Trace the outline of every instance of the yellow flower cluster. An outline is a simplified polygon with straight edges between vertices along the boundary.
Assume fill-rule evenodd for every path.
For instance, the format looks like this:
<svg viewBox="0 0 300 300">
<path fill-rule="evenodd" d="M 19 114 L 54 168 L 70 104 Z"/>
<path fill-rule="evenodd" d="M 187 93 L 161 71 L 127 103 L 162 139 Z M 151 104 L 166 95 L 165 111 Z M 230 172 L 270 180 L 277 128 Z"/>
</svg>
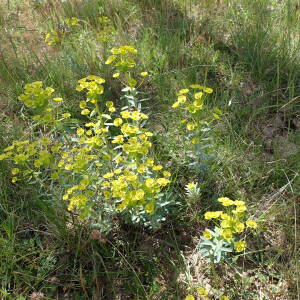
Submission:
<svg viewBox="0 0 300 300">
<path fill-rule="evenodd" d="M 81 174 L 87 167 L 93 163 L 96 157 L 95 155 L 91 154 L 91 148 L 85 147 L 75 147 L 68 151 L 68 150 L 65 151 L 61 153 L 61 157 L 58 161 L 57 166 L 62 170 L 71 171 L 76 174 L 76 173 Z"/>
<path fill-rule="evenodd" d="M 118 110 L 115 106 L 113 101 L 104 101 L 103 97 L 105 80 L 99 76 L 91 75 L 79 80 L 76 91 L 86 91 L 86 99 L 79 102 L 80 114 L 87 120 L 83 122 L 78 120 L 74 135 L 64 131 L 60 132 L 61 142 L 55 142 L 52 126 L 45 132 L 45 137 L 32 141 L 15 141 L 0 154 L 0 160 L 7 159 L 13 161 L 12 180 L 15 184 L 19 179 L 40 176 L 52 180 L 63 189 L 62 194 L 63 200 L 68 201 L 68 210 L 78 210 L 84 216 L 88 215 L 91 210 L 101 206 L 104 200 L 121 212 L 127 209 L 142 209 L 149 214 L 153 214 L 156 209 L 156 202 L 162 194 L 163 189 L 170 183 L 171 173 L 165 170 L 162 165 L 156 164 L 154 160 L 149 154 L 152 146 L 151 138 L 154 134 L 143 127 L 148 116 L 139 110 L 139 106 L 129 105 L 126 109 Z M 34 110 L 34 120 L 43 120 L 47 114 L 51 116 L 53 126 L 57 122 L 64 124 L 71 115 L 66 112 L 62 113 L 58 110 L 63 99 L 59 97 L 51 97 L 55 90 L 48 87 L 44 88 L 41 81 L 26 84 L 24 92 L 19 98 L 26 106 Z M 130 57 L 138 52 L 132 46 L 123 46 L 111 50 L 113 63 L 118 68 L 130 68 L 134 65 Z M 59 130 L 65 126 L 56 126 L 55 130 Z M 147 76 L 146 71 L 140 76 Z M 75 24 L 77 20 L 69 20 Z M 129 94 L 134 90 L 126 90 Z"/>
<path fill-rule="evenodd" d="M 206 289 L 202 287 L 200 287 L 196 289 L 198 297 L 199 295 L 201 299 L 202 300 L 208 300 L 211 299 L 207 296 L 209 296 L 209 291 Z M 194 300 L 196 299 L 193 295 L 189 294 L 191 295 L 187 295 L 184 300 Z M 224 295 L 219 297 L 220 300 L 228 300 L 230 299 L 226 296 Z"/>
<path fill-rule="evenodd" d="M 58 45 L 62 43 L 66 36 L 73 32 L 74 32 L 78 31 L 76 29 L 81 27 L 80 22 L 81 20 L 75 17 L 70 17 L 72 18 L 66 18 L 64 21 L 64 25 L 69 28 L 67 29 L 69 30 L 63 30 L 58 27 L 55 28 L 46 33 L 44 41 L 50 46 L 54 46 Z"/>
<path fill-rule="evenodd" d="M 108 199 L 115 198 L 119 204 L 118 203 L 118 208 L 121 212 L 128 207 L 132 207 L 142 205 L 145 207 L 145 211 L 150 214 L 154 213 L 156 200 L 162 188 L 169 184 L 171 182 L 168 178 L 171 174 L 167 172 L 163 172 L 166 177 L 161 176 L 161 172 L 154 170 L 153 159 L 147 159 L 144 163 L 140 165 L 136 162 L 130 164 L 126 170 L 118 169 L 103 175 L 103 180 L 102 184 L 104 197 Z"/>
<path fill-rule="evenodd" d="M 66 155 L 65 159 L 60 161 L 59 166 L 68 170 L 82 172 L 83 165 L 91 165 L 93 159 L 98 167 L 101 161 L 108 159 L 111 163 L 110 171 L 102 175 L 101 186 L 102 188 L 101 193 L 105 199 L 115 200 L 118 205 L 118 210 L 123 211 L 128 207 L 141 206 L 145 206 L 145 211 L 151 214 L 155 209 L 155 203 L 159 193 L 163 187 L 170 183 L 169 177 L 172 175 L 166 171 L 162 171 L 162 166 L 154 164 L 154 160 L 148 157 L 148 152 L 152 145 L 149 139 L 153 134 L 141 127 L 140 121 L 149 118 L 146 114 L 136 110 L 133 111 L 125 110 L 117 114 L 113 101 L 106 101 L 102 108 L 108 111 L 108 115 L 105 111 L 101 112 L 95 100 L 96 96 L 102 94 L 104 89 L 101 84 L 104 83 L 104 79 L 94 76 L 89 76 L 79 81 L 80 85 L 76 89 L 80 91 L 84 89 L 88 91 L 88 97 L 86 101 L 81 101 L 79 105 L 82 110 L 81 114 L 85 115 L 84 111 L 88 109 L 88 102 L 93 103 L 96 107 L 91 114 L 98 113 L 98 119 L 84 123 L 87 129 L 81 128 L 77 128 L 77 134 L 79 138 L 79 144 L 84 145 L 77 156 L 80 159 L 74 159 L 72 155 Z M 68 199 L 70 203 L 69 207 L 78 209 L 84 205 L 78 199 L 77 194 L 75 198 L 65 195 L 64 199 Z M 110 127 L 114 127 L 115 135 L 110 137 Z M 69 152 L 73 153 L 79 150 L 73 149 Z M 117 144 L 115 148 L 110 147 Z M 93 152 L 98 154 L 89 154 Z"/>
<path fill-rule="evenodd" d="M 24 179 L 32 177 L 37 169 L 44 168 L 49 168 L 56 169 L 54 157 L 60 149 L 62 145 L 56 142 L 52 142 L 47 138 L 43 137 L 32 142 L 28 140 L 20 141 L 15 141 L 8 147 L 3 150 L 3 154 L 0 154 L 0 160 L 9 159 L 14 163 L 14 167 L 12 168 L 11 173 L 13 175 L 12 180 L 13 183 L 17 182 L 20 179 L 24 178 Z"/>
<path fill-rule="evenodd" d="M 190 89 L 184 88 L 186 89 L 181 89 L 177 94 L 177 100 L 172 106 L 172 108 L 178 108 L 189 111 L 190 113 L 194 114 L 199 111 L 202 110 L 203 106 L 203 97 L 204 93 L 208 93 L 209 94 L 213 92 L 214 91 L 210 88 L 206 87 L 196 84 L 192 84 L 191 86 L 190 84 Z"/>
<path fill-rule="evenodd" d="M 196 156 L 199 149 L 197 145 L 200 143 L 200 137 L 203 133 L 203 126 L 207 127 L 208 123 L 207 121 L 202 119 L 199 115 L 202 109 L 203 109 L 205 94 L 210 94 L 214 91 L 212 89 L 198 84 L 193 84 L 186 88 L 181 89 L 177 93 L 177 101 L 173 103 L 172 108 L 177 109 L 177 108 L 184 111 L 185 119 L 181 120 L 181 125 L 182 123 L 186 127 L 187 133 L 186 140 L 188 143 L 187 147 L 191 150 L 192 155 Z M 215 109 L 212 115 L 213 119 L 219 118 L 221 112 L 219 109 Z"/>
<path fill-rule="evenodd" d="M 51 30 L 51 31 L 47 33 L 44 40 L 49 46 L 53 46 L 57 45 L 61 43 L 61 38 L 59 32 L 55 30 Z"/>
<path fill-rule="evenodd" d="M 73 184 L 64 195 L 63 199 L 69 201 L 69 209 L 85 210 L 90 205 L 88 200 L 97 193 L 93 190 L 91 176 L 84 175 L 88 168 L 102 168 L 105 161 L 110 161 L 110 171 L 102 175 L 100 182 L 102 188 L 100 192 L 105 199 L 114 199 L 118 209 L 122 211 L 129 207 L 144 206 L 146 212 L 152 214 L 155 210 L 156 199 L 163 188 L 169 184 L 171 175 L 168 171 L 164 171 L 162 165 L 155 165 L 154 160 L 147 155 L 152 144 L 149 140 L 154 134 L 141 127 L 140 120 L 149 119 L 147 115 L 139 111 L 123 110 L 118 115 L 112 101 L 107 101 L 103 107 L 108 113 L 100 111 L 95 98 L 103 93 L 103 87 L 104 79 L 96 76 L 89 76 L 80 80 L 77 90 L 87 90 L 88 97 L 86 101 L 82 101 L 78 104 L 82 110 L 81 115 L 85 111 L 91 102 L 94 106 L 93 112 L 99 113 L 81 127 L 77 128 L 78 143 L 61 152 L 62 144 L 54 144 L 50 147 L 51 141 L 46 138 L 30 143 L 29 140 L 15 142 L 0 155 L 0 159 L 11 159 L 18 165 L 24 165 L 28 166 L 30 161 L 33 161 L 33 166 L 29 167 L 32 173 L 34 168 L 48 167 L 52 170 L 51 179 L 58 179 L 61 174 L 77 174 L 85 177 L 77 184 Z M 16 175 L 20 173 L 20 168 L 12 168 L 13 182 L 19 180 Z M 118 133 L 111 137 L 110 130 L 111 125 Z M 55 98 L 54 102 L 60 102 L 60 99 Z M 101 174 L 100 169 L 94 173 Z M 113 148 L 117 143 L 117 150 Z M 43 87 L 39 83 L 38 88 Z"/>
<path fill-rule="evenodd" d="M 79 183 L 74 185 L 66 190 L 66 192 L 63 196 L 63 200 L 67 200 L 69 201 L 68 210 L 72 210 L 76 209 L 81 211 L 84 216 L 84 213 L 89 213 L 90 205 L 89 201 L 91 197 L 95 195 L 95 191 L 92 188 L 92 182 L 91 177 L 87 175 L 83 175 L 83 179 L 80 180 Z"/>
<path fill-rule="evenodd" d="M 79 80 L 78 82 L 79 84 L 76 88 L 77 91 L 80 91 L 87 90 L 87 95 L 88 101 L 90 101 L 95 100 L 95 96 L 103 94 L 104 90 L 104 87 L 101 85 L 106 82 L 105 81 L 103 78 L 93 75 L 89 75 L 91 76 L 88 76 Z"/>
<path fill-rule="evenodd" d="M 107 65 L 111 65 L 115 67 L 115 71 L 112 76 L 114 79 L 120 78 L 121 83 L 127 86 L 123 90 L 123 92 L 132 92 L 136 90 L 138 81 L 132 76 L 132 71 L 136 66 L 135 55 L 137 54 L 137 50 L 131 46 L 122 46 L 118 48 L 113 48 L 110 50 L 111 54 L 104 63 Z M 146 71 L 143 71 L 138 74 L 143 78 L 147 77 L 150 74 Z M 140 83 L 140 86 L 143 82 L 143 79 Z"/>
<path fill-rule="evenodd" d="M 110 41 L 115 34 L 116 31 L 112 21 L 107 17 L 105 16 L 103 16 L 98 18 L 99 24 L 100 24 L 100 28 L 96 35 L 97 40 L 98 40 L 103 43 L 106 43 Z"/>
<path fill-rule="evenodd" d="M 123 110 L 118 115 L 112 101 L 105 102 L 105 108 L 111 114 L 99 113 L 97 122 L 88 122 L 84 125 L 89 129 L 77 128 L 77 134 L 79 138 L 79 144 L 85 145 L 76 156 L 80 157 L 74 161 L 73 155 L 65 154 L 65 159 L 59 162 L 59 166 L 71 171 L 77 171 L 81 172 L 84 165 L 90 165 L 92 160 L 105 161 L 104 152 L 112 164 L 111 170 L 102 176 L 101 186 L 102 188 L 101 193 L 105 199 L 114 199 L 118 205 L 118 209 L 122 211 L 129 207 L 140 206 L 144 206 L 146 212 L 150 214 L 154 212 L 156 200 L 163 187 L 170 183 L 169 177 L 172 175 L 166 171 L 162 171 L 163 167 L 160 165 L 155 165 L 153 159 L 148 157 L 148 153 L 152 143 L 148 140 L 153 134 L 141 127 L 140 121 L 149 118 L 146 114 L 136 111 Z M 89 90 L 90 87 L 89 82 L 99 85 L 103 83 L 101 79 L 89 76 L 88 78 L 80 81 L 81 87 L 88 89 L 88 92 L 94 93 L 95 89 Z M 79 208 L 84 206 L 79 200 L 84 198 L 72 197 L 65 195 L 64 199 L 70 201 L 69 208 Z M 109 147 L 109 127 L 114 126 L 116 130 L 120 130 L 110 139 L 112 145 L 117 144 L 118 151 Z M 88 101 L 79 103 L 81 109 L 86 109 Z M 97 155 L 87 154 L 93 151 L 97 151 Z M 75 149 L 71 149 L 70 153 L 79 152 Z M 103 122 L 104 119 L 110 122 Z"/>
<path fill-rule="evenodd" d="M 216 222 L 218 222 L 218 227 L 222 238 L 228 242 L 234 242 L 234 235 L 239 234 L 244 232 L 246 228 L 257 228 L 257 224 L 256 221 L 249 219 L 244 223 L 245 213 L 247 209 L 244 201 L 234 201 L 226 197 L 222 197 L 217 199 L 226 209 L 226 211 L 210 211 L 205 213 L 204 218 L 207 220 L 216 219 Z M 246 241 L 239 241 L 234 243 L 235 250 L 238 252 L 242 252 L 246 247 Z M 203 232 L 203 237 L 208 240 L 213 238 L 212 234 L 208 231 Z"/>
<path fill-rule="evenodd" d="M 24 103 L 27 107 L 34 109 L 43 110 L 48 106 L 49 100 L 54 91 L 54 89 L 50 87 L 43 88 L 43 84 L 40 80 L 29 84 L 26 84 L 24 88 L 24 93 L 17 98 Z"/>
<path fill-rule="evenodd" d="M 79 24 L 80 19 L 79 21 L 79 19 L 75 17 L 70 17 L 72 18 L 67 18 L 65 21 L 66 24 L 71 27 L 76 26 L 80 25 Z"/>
<path fill-rule="evenodd" d="M 58 97 L 52 97 L 53 92 L 54 94 L 54 89 L 50 87 L 43 88 L 43 84 L 40 80 L 29 84 L 25 84 L 24 93 L 19 96 L 18 99 L 23 102 L 26 106 L 32 110 L 34 114 L 35 114 L 33 118 L 34 120 L 49 126 L 53 126 L 57 123 L 59 119 L 58 117 L 60 109 L 60 105 L 64 98 Z M 62 120 L 66 117 L 62 116 Z"/>
<path fill-rule="evenodd" d="M 112 64 L 116 67 L 118 71 L 122 72 L 126 72 L 136 66 L 136 63 L 134 57 L 137 53 L 137 51 L 134 47 L 130 46 L 122 46 L 118 48 L 113 48 L 110 50 L 111 54 L 105 62 L 106 65 Z"/>
</svg>

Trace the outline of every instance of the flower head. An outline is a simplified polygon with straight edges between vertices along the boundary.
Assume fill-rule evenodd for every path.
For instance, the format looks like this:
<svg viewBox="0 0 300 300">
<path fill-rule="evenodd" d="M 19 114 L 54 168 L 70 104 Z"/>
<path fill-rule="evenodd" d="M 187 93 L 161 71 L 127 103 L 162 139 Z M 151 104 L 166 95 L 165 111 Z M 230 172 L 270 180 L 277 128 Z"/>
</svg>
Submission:
<svg viewBox="0 0 300 300">
<path fill-rule="evenodd" d="M 205 288 L 201 287 L 199 288 L 197 288 L 197 293 L 201 296 L 207 296 L 208 294 L 208 292 Z"/>
<path fill-rule="evenodd" d="M 214 211 L 212 212 L 206 212 L 204 216 L 205 219 L 210 220 L 208 219 L 218 218 L 222 215 L 222 211 Z"/>
<path fill-rule="evenodd" d="M 218 198 L 218 202 L 219 202 L 224 206 L 230 206 L 234 204 L 234 201 L 226 197 L 220 197 L 222 198 Z"/>
<path fill-rule="evenodd" d="M 210 232 L 206 231 L 203 233 L 203 237 L 208 240 L 210 240 L 212 238 L 212 234 Z"/>
<path fill-rule="evenodd" d="M 257 227 L 257 222 L 253 220 L 250 219 L 246 221 L 246 224 L 248 228 L 252 228 L 256 229 Z"/>
<path fill-rule="evenodd" d="M 236 251 L 239 252 L 243 252 L 245 249 L 247 245 L 245 241 L 237 241 L 239 242 L 235 242 L 234 245 Z"/>
</svg>

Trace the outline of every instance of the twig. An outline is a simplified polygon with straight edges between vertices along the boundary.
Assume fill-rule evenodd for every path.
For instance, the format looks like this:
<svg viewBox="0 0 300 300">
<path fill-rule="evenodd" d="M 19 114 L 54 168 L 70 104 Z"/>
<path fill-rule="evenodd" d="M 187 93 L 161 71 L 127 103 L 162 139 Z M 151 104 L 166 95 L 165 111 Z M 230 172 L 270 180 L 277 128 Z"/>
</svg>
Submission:
<svg viewBox="0 0 300 300">
<path fill-rule="evenodd" d="M 282 106 L 279 110 L 281 110 L 291 103 L 295 101 L 296 99 L 300 98 L 300 94 L 299 96 L 297 96 L 293 98 L 287 103 Z"/>
</svg>

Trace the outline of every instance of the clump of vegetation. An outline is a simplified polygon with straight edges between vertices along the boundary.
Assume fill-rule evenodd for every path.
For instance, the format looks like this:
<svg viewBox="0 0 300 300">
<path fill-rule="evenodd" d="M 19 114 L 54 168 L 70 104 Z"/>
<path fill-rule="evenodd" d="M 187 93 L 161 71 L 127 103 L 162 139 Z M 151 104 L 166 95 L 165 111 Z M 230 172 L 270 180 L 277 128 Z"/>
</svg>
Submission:
<svg viewBox="0 0 300 300">
<path fill-rule="evenodd" d="M 250 0 L 206 1 L 182 0 L 149 1 L 83 0 L 27 1 L 12 0 L 0 2 L 0 220 L 0 297 L 4 299 L 222 299 L 296 299 L 299 293 L 298 205 L 299 191 L 299 48 L 299 10 L 297 1 Z"/>
<path fill-rule="evenodd" d="M 87 120 L 71 119 L 71 114 L 62 110 L 63 97 L 51 97 L 55 90 L 49 87 L 43 88 L 42 82 L 36 82 L 26 85 L 24 93 L 18 98 L 34 113 L 33 120 L 37 121 L 36 126 L 44 126 L 42 137 L 32 140 L 15 141 L 5 149 L 0 159 L 8 159 L 13 162 L 12 171 L 12 182 L 15 183 L 21 179 L 26 180 L 28 184 L 33 182 L 58 188 L 62 194 L 62 199 L 68 201 L 68 210 L 77 211 L 82 218 L 89 217 L 104 221 L 113 215 L 116 211 L 129 213 L 133 216 L 146 213 L 150 215 L 155 213 L 158 199 L 164 196 L 163 189 L 170 184 L 171 173 L 167 171 L 151 157 L 149 151 L 152 145 L 149 140 L 154 134 L 144 127 L 148 116 L 142 112 L 135 87 L 137 82 L 130 74 L 130 70 L 135 67 L 135 61 L 131 56 L 137 54 L 137 50 L 130 46 L 122 46 L 111 50 L 113 55 L 108 58 L 106 64 L 113 63 L 119 73 L 112 76 L 124 81 L 124 99 L 129 99 L 118 113 L 113 101 L 104 101 L 103 96 L 105 79 L 94 75 L 78 80 L 77 92 L 86 91 L 87 95 L 86 100 L 80 101 L 81 115 Z M 69 129 L 73 130 L 73 135 Z"/>
<path fill-rule="evenodd" d="M 202 240 L 199 245 L 200 252 L 206 257 L 213 260 L 214 263 L 218 263 L 223 259 L 225 259 L 228 253 L 234 250 L 237 252 L 242 252 L 246 249 L 247 243 L 243 240 L 236 241 L 235 235 L 238 235 L 242 233 L 248 228 L 257 228 L 257 224 L 255 220 L 249 219 L 244 222 L 245 214 L 247 209 L 244 201 L 240 201 L 238 200 L 234 201 L 226 197 L 222 197 L 217 200 L 228 210 L 206 212 L 204 216 L 205 220 L 214 220 L 216 224 L 214 230 L 207 229 L 203 234 Z"/>
<path fill-rule="evenodd" d="M 43 131 L 41 137 L 25 140 L 15 141 L 9 146 L 5 148 L 0 160 L 7 159 L 13 162 L 12 169 L 12 182 L 15 183 L 21 179 L 25 180 L 28 184 L 39 183 L 43 186 L 51 186 L 57 189 L 62 199 L 68 201 L 68 210 L 77 212 L 81 218 L 89 217 L 95 221 L 101 231 L 107 231 L 108 220 L 118 212 L 130 215 L 131 220 L 140 225 L 145 218 L 145 224 L 153 227 L 160 225 L 158 219 L 152 217 L 152 222 L 147 220 L 161 208 L 156 204 L 161 202 L 165 195 L 164 189 L 170 184 L 171 173 L 160 164 L 155 163 L 155 159 L 149 154 L 152 146 L 150 139 L 153 135 L 145 126 L 148 115 L 142 112 L 141 103 L 138 98 L 138 92 L 136 88 L 138 81 L 132 76 L 132 72 L 136 65 L 135 57 L 137 50 L 131 46 L 123 46 L 109 50 L 111 54 L 105 64 L 114 66 L 113 78 L 120 80 L 124 95 L 120 98 L 126 101 L 118 112 L 113 101 L 107 101 L 103 99 L 105 79 L 93 74 L 79 80 L 76 88 L 78 92 L 86 91 L 86 99 L 79 102 L 80 113 L 84 120 L 72 118 L 70 113 L 63 110 L 62 106 L 64 99 L 60 97 L 53 97 L 54 89 L 50 87 L 43 88 L 43 83 L 39 81 L 25 85 L 24 93 L 19 98 L 32 113 L 36 128 L 43 126 Z M 202 95 L 212 93 L 212 89 L 195 84 L 190 87 L 195 90 L 193 103 L 187 100 L 188 89 L 182 89 L 178 94 L 178 100 L 172 107 L 179 106 L 193 115 L 193 121 L 187 122 L 187 131 L 194 131 L 199 125 L 196 120 L 197 114 L 203 107 Z M 200 135 L 195 133 L 188 136 L 192 140 L 192 144 L 196 145 L 200 142 L 194 135 Z M 139 74 L 141 78 L 147 77 L 148 73 L 144 71 Z"/>
</svg>

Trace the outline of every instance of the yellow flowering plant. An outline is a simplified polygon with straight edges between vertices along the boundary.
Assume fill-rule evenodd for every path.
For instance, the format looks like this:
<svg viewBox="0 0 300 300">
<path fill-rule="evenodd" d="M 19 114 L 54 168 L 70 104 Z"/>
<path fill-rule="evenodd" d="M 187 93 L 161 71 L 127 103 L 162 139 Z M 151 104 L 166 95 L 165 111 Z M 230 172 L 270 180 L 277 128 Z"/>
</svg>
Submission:
<svg viewBox="0 0 300 300">
<path fill-rule="evenodd" d="M 137 78 L 133 75 L 135 74 L 134 70 L 136 66 L 136 60 L 137 50 L 133 46 L 129 46 L 125 46 L 115 47 L 110 50 L 111 55 L 110 55 L 105 62 L 106 65 L 111 65 L 114 69 L 113 78 L 118 79 L 125 87 L 122 92 L 129 92 L 129 98 L 127 94 L 127 100 L 134 100 L 137 94 L 138 82 Z M 139 73 L 140 81 L 141 82 L 139 86 L 143 83 L 143 79 L 149 75 L 147 71 L 143 71 Z M 135 106 L 137 103 L 134 103 Z"/>
<path fill-rule="evenodd" d="M 143 83 L 143 78 L 149 75 L 147 71 L 140 72 L 140 84 L 134 77 L 137 72 L 135 69 L 137 64 L 135 60 L 138 51 L 133 46 L 121 46 L 110 50 L 111 54 L 104 64 L 113 66 L 114 72 L 112 77 L 120 82 L 125 87 L 122 89 L 123 95 L 121 99 L 124 105 L 121 109 L 120 116 L 110 123 L 119 128 L 122 134 L 116 134 L 112 142 L 116 144 L 123 144 L 123 150 L 130 155 L 135 157 L 136 161 L 139 157 L 147 156 L 152 145 L 149 141 L 154 134 L 149 131 L 139 132 L 138 128 L 143 128 L 149 117 L 142 110 L 142 102 L 148 99 L 138 97 L 142 94 L 138 91 L 138 87 Z M 130 163 L 137 171 L 140 177 L 146 178 L 145 187 L 137 194 L 137 200 L 140 196 L 143 202 L 143 192 L 156 194 L 156 209 L 154 214 L 150 212 L 155 208 L 151 203 L 143 208 L 141 205 L 139 210 L 129 208 L 125 214 L 126 219 L 129 217 L 134 224 L 143 224 L 153 228 L 158 226 L 165 218 L 169 211 L 169 209 L 175 202 L 171 197 L 171 193 L 165 189 L 165 193 L 160 192 L 161 188 L 169 185 L 171 173 L 163 169 L 163 165 L 155 165 L 152 158 L 146 160 L 136 164 Z M 161 173 L 163 176 L 156 179 L 152 178 L 152 173 Z M 122 209 L 125 202 L 119 207 Z M 130 192 L 127 197 L 131 197 Z"/>
<path fill-rule="evenodd" d="M 65 42 L 66 38 L 70 36 L 79 37 L 83 35 L 84 30 L 82 29 L 86 29 L 89 25 L 86 21 L 76 18 L 78 17 L 71 17 L 63 20 L 59 20 L 59 21 L 55 26 L 45 33 L 45 35 L 44 42 L 48 44 L 50 46 L 56 46 L 61 45 Z"/>
<path fill-rule="evenodd" d="M 205 119 L 203 119 L 202 111 L 204 107 L 204 102 L 206 97 L 214 91 L 211 88 L 197 84 L 192 84 L 187 88 L 183 88 L 177 92 L 177 100 L 173 103 L 172 108 L 180 110 L 185 118 L 181 120 L 181 124 L 186 132 L 185 139 L 187 152 L 186 150 L 185 157 L 189 158 L 187 165 L 198 172 L 207 168 L 206 160 L 211 157 L 207 150 L 210 146 L 211 137 L 206 137 L 205 134 L 211 130 L 210 124 L 212 120 L 219 119 L 222 112 L 217 108 L 215 108 L 211 116 Z"/>
<path fill-rule="evenodd" d="M 157 211 L 173 201 L 168 197 L 164 200 L 165 192 L 171 181 L 171 174 L 149 154 L 152 147 L 151 139 L 154 134 L 144 126 L 149 116 L 141 111 L 141 105 L 136 97 L 138 94 L 134 87 L 126 85 L 123 90 L 127 104 L 121 108 L 117 108 L 114 101 L 104 101 L 104 89 L 105 79 L 95 75 L 91 75 L 79 80 L 76 90 L 85 94 L 85 99 L 79 102 L 80 113 L 84 121 L 78 120 L 70 123 L 71 113 L 63 111 L 62 104 L 64 99 L 53 96 L 56 92 L 50 87 L 43 87 L 43 82 L 36 82 L 26 85 L 23 94 L 18 98 L 34 114 L 33 119 L 38 126 L 43 125 L 43 134 L 35 138 L 13 142 L 0 156 L 0 160 L 9 159 L 12 165 L 12 182 L 16 184 L 20 181 L 35 182 L 50 186 L 47 182 L 51 180 L 51 187 L 61 191 L 61 199 L 67 202 L 68 210 L 75 212 L 83 218 L 90 217 L 97 220 L 96 224 L 107 223 L 104 219 L 115 214 L 122 214 L 139 224 L 157 226 L 164 216 L 157 217 Z M 136 54 L 137 50 L 130 46 L 125 46 L 111 52 L 120 56 L 115 62 L 117 67 L 127 54 Z M 128 69 L 122 64 L 119 72 L 125 72 L 124 76 L 129 79 Z M 64 130 L 65 125 L 73 126 L 71 134 Z"/>
<path fill-rule="evenodd" d="M 198 287 L 197 289 L 196 287 L 196 292 L 197 296 L 196 297 L 192 294 L 187 295 L 184 299 L 185 300 L 194 300 L 199 299 L 203 300 L 216 299 L 225 300 L 229 300 L 229 298 L 227 296 L 223 295 L 216 298 L 218 296 L 216 295 L 212 295 L 212 298 L 210 295 L 212 291 L 208 291 L 208 290 L 202 287 Z"/>
<path fill-rule="evenodd" d="M 257 229 L 257 224 L 255 220 L 249 219 L 245 221 L 247 208 L 245 202 L 237 200 L 235 202 L 227 197 L 221 197 L 217 200 L 225 209 L 218 211 L 209 211 L 205 213 L 204 218 L 207 220 L 212 220 L 215 224 L 214 230 L 206 229 L 204 232 L 199 245 L 200 252 L 206 257 L 210 258 L 216 263 L 220 262 L 222 259 L 226 259 L 228 253 L 235 251 L 238 252 L 242 252 L 247 248 L 247 243 L 242 239 L 237 238 L 248 229 Z"/>
<path fill-rule="evenodd" d="M 72 18 L 67 18 L 65 21 L 66 25 L 70 27 L 79 26 L 80 26 L 79 22 L 81 21 L 79 19 L 75 17 L 70 17 Z"/>
<path fill-rule="evenodd" d="M 112 20 L 105 16 L 102 16 L 98 18 L 98 20 L 100 27 L 96 35 L 97 40 L 105 44 L 109 42 L 114 36 L 116 32 L 116 30 L 113 24 Z"/>
<path fill-rule="evenodd" d="M 62 33 L 58 30 L 51 30 L 45 34 L 45 40 L 44 38 L 45 43 L 46 43 L 50 46 L 54 46 L 59 45 L 62 41 Z"/>
</svg>

